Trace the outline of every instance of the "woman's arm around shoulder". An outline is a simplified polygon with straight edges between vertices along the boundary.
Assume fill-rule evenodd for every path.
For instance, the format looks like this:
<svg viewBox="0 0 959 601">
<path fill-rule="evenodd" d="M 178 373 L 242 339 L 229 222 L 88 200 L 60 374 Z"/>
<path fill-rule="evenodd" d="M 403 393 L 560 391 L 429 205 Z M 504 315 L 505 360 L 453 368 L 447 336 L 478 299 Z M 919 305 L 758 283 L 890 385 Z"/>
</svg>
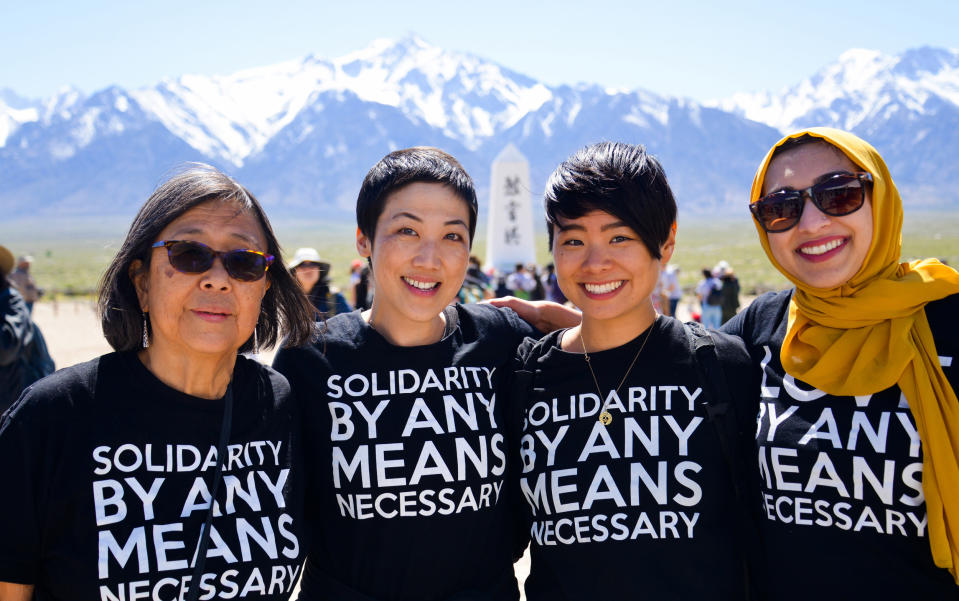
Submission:
<svg viewBox="0 0 959 601">
<path fill-rule="evenodd" d="M 528 323 L 541 333 L 548 333 L 559 329 L 573 327 L 579 324 L 582 319 L 581 313 L 576 309 L 550 301 L 529 301 L 510 296 L 482 301 L 498 307 L 511 308 L 520 318 Z"/>
</svg>

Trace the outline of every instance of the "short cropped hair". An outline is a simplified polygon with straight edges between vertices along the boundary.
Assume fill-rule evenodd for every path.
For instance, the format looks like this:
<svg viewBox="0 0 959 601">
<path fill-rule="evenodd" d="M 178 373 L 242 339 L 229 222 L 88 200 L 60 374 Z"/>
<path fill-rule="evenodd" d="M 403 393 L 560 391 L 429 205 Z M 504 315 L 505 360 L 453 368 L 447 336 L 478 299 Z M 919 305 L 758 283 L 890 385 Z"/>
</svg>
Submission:
<svg viewBox="0 0 959 601">
<path fill-rule="evenodd" d="M 208 165 L 192 164 L 160 185 L 143 205 L 134 220 L 118 252 L 102 277 L 98 289 L 98 312 L 106 340 L 116 351 L 128 351 L 140 348 L 143 335 L 144 321 L 135 287 L 130 275 L 130 267 L 136 259 L 142 261 L 141 271 L 149 268 L 153 244 L 166 226 L 192 208 L 211 202 L 235 203 L 238 212 L 248 211 L 255 217 L 263 231 L 267 244 L 266 252 L 274 256 L 274 261 L 266 275 L 271 284 L 262 301 L 255 334 L 261 346 L 271 347 L 278 341 L 282 330 L 286 333 L 289 347 L 304 344 L 312 338 L 315 329 L 313 309 L 284 264 L 279 243 L 260 204 L 249 191 L 227 175 Z M 253 349 L 253 336 L 240 347 L 239 352 L 247 352 Z"/>
<path fill-rule="evenodd" d="M 404 186 L 416 182 L 435 183 L 447 186 L 466 203 L 469 211 L 469 243 L 471 248 L 475 232 L 478 210 L 477 197 L 472 179 L 456 159 L 442 150 L 431 147 L 413 147 L 389 153 L 370 169 L 364 180 L 357 199 L 356 208 L 357 227 L 370 240 L 374 239 L 376 223 L 383 211 L 388 196 Z"/>
<path fill-rule="evenodd" d="M 553 245 L 554 229 L 559 227 L 559 218 L 576 219 L 596 209 L 611 214 L 625 223 L 638 234 L 653 258 L 661 259 L 661 247 L 668 239 L 677 214 L 676 202 L 661 164 L 641 146 L 615 142 L 602 142 L 585 147 L 562 163 L 550 176 L 545 191 L 545 206 L 550 249 Z"/>
</svg>

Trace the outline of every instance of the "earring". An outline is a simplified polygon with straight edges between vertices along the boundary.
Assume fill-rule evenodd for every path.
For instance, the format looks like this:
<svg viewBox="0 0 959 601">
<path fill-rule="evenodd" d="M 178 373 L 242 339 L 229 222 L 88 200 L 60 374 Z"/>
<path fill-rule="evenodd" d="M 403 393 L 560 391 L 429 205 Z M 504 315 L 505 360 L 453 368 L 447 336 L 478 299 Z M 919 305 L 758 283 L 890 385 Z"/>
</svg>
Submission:
<svg viewBox="0 0 959 601">
<path fill-rule="evenodd" d="M 142 348 L 147 349 L 149 346 L 148 329 L 146 313 L 145 311 L 143 314 L 142 341 Z"/>
<path fill-rule="evenodd" d="M 254 330 L 253 353 L 254 355 L 259 353 L 258 337 L 257 330 L 258 323 Z"/>
</svg>

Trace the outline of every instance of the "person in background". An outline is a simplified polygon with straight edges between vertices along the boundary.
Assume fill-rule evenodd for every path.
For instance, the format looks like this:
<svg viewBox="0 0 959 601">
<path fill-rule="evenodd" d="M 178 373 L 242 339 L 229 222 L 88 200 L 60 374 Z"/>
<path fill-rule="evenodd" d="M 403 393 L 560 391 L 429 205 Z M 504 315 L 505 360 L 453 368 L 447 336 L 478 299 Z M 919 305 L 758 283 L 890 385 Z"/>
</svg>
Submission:
<svg viewBox="0 0 959 601">
<path fill-rule="evenodd" d="M 672 264 L 668 264 L 661 274 L 663 291 L 668 301 L 668 315 L 675 318 L 679 303 L 682 297 L 682 290 L 679 280 L 679 274 L 680 268 L 676 265 Z"/>
<path fill-rule="evenodd" d="M 722 284 L 709 268 L 703 268 L 702 272 L 703 280 L 696 286 L 696 293 L 701 305 L 701 322 L 706 328 L 713 329 L 717 329 L 722 325 L 721 288 Z"/>
<path fill-rule="evenodd" d="M 361 311 L 368 309 L 371 305 L 371 298 L 373 294 L 373 284 L 371 276 L 371 271 L 368 265 L 364 265 L 359 273 L 359 278 L 353 289 L 353 293 L 355 301 L 354 308 Z"/>
<path fill-rule="evenodd" d="M 301 288 L 315 308 L 320 318 L 324 319 L 340 313 L 350 312 L 352 309 L 343 294 L 330 286 L 330 263 L 321 259 L 317 249 L 309 247 L 302 247 L 297 250 L 288 267 L 294 275 Z"/>
<path fill-rule="evenodd" d="M 482 268 L 482 264 L 479 258 L 474 255 L 470 255 L 469 260 L 469 265 L 467 269 L 467 281 L 471 281 L 484 288 L 485 289 L 489 289 L 491 285 L 491 277 L 485 273 Z"/>
<path fill-rule="evenodd" d="M 15 287 L 11 286 L 9 278 L 14 269 L 14 255 L 4 246 L 0 246 L 0 320 L 0 384 L 0 413 L 6 410 L 19 396 L 25 385 L 25 367 L 22 359 L 32 341 L 33 331 L 30 313 L 22 296 Z"/>
<path fill-rule="evenodd" d="M 551 262 L 545 266 L 545 272 L 542 277 L 543 285 L 546 291 L 546 299 L 559 304 L 565 304 L 567 299 L 558 284 L 555 272 L 555 265 Z"/>
<path fill-rule="evenodd" d="M 662 271 L 657 276 L 654 288 L 651 294 L 650 299 L 657 314 L 668 315 L 668 299 L 665 291 L 664 282 L 662 276 Z"/>
<path fill-rule="evenodd" d="M 495 283 L 494 296 L 497 298 L 503 298 L 513 296 L 511 291 L 507 285 L 507 275 L 500 273 L 496 275 Z"/>
<path fill-rule="evenodd" d="M 791 289 L 763 294 L 722 328 L 742 338 L 764 377 L 755 432 L 762 489 L 760 500 L 771 600 L 849 599 L 942 601 L 959 599 L 959 399 L 959 273 L 932 258 L 900 263 L 903 204 L 887 166 L 875 148 L 853 134 L 830 128 L 813 128 L 785 136 L 766 154 L 753 180 L 749 203 L 760 242 L 772 265 L 794 285 Z"/>
<path fill-rule="evenodd" d="M 470 255 L 469 259 L 469 263 L 463 285 L 457 296 L 459 302 L 463 303 L 478 302 L 494 297 L 490 284 L 490 278 L 482 271 L 479 259 L 475 255 Z"/>
<path fill-rule="evenodd" d="M 32 256 L 26 255 L 18 257 L 16 267 L 8 277 L 8 281 L 17 288 L 26 303 L 28 310 L 32 314 L 34 304 L 43 294 L 43 290 L 38 287 L 30 271 L 33 260 Z"/>
<path fill-rule="evenodd" d="M 303 501 L 305 493 L 300 411 L 285 377 L 242 354 L 273 343 L 285 332 L 289 343 L 305 343 L 314 333 L 313 310 L 282 262 L 279 245 L 261 206 L 243 186 L 210 166 L 197 166 L 176 175 L 159 186 L 141 208 L 98 287 L 98 309 L 104 336 L 115 352 L 63 369 L 28 388 L 0 422 L 0 600 L 232 598 L 280 601 L 292 594 L 307 548 Z"/>
<path fill-rule="evenodd" d="M 530 291 L 529 300 L 534 301 L 546 300 L 546 290 L 543 284 L 542 277 L 539 271 L 539 267 L 535 265 L 529 265 L 527 269 L 534 282 L 534 288 Z"/>
<path fill-rule="evenodd" d="M 359 281 L 359 275 L 362 269 L 366 264 L 365 262 L 360 259 L 355 259 L 351 261 L 350 270 L 350 285 L 353 286 Z"/>
<path fill-rule="evenodd" d="M 724 260 L 718 263 L 712 272 L 717 275 L 721 283 L 721 320 L 724 325 L 736 315 L 740 305 L 739 292 L 740 294 L 740 285 L 732 267 Z"/>
<path fill-rule="evenodd" d="M 365 301 L 365 297 L 362 299 L 358 298 L 356 286 L 360 283 L 363 268 L 366 267 L 365 262 L 359 259 L 355 259 L 351 262 L 350 269 L 350 274 L 349 287 L 351 296 L 351 300 L 353 307 L 358 308 Z"/>
<path fill-rule="evenodd" d="M 527 270 L 525 265 L 521 263 L 517 263 L 513 272 L 508 275 L 506 279 L 506 287 L 510 292 L 510 294 L 524 300 L 529 300 L 531 291 L 535 290 L 536 284 L 535 280 Z"/>
</svg>

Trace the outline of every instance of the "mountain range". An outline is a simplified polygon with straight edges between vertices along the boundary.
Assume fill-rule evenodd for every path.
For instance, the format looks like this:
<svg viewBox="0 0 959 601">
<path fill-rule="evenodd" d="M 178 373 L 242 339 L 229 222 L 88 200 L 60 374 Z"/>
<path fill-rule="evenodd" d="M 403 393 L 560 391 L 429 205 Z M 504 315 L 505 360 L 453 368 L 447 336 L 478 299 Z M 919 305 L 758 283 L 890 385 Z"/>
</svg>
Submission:
<svg viewBox="0 0 959 601">
<path fill-rule="evenodd" d="M 364 174 L 387 151 L 414 145 L 436 145 L 456 155 L 475 179 L 482 204 L 489 186 L 490 162 L 510 142 L 529 158 L 534 199 L 554 166 L 582 145 L 605 139 L 642 143 L 662 160 L 684 215 L 710 215 L 742 209 L 754 170 L 769 147 L 786 131 L 809 125 L 828 125 L 851 130 L 873 143 L 887 160 L 908 205 L 936 207 L 959 206 L 959 163 L 952 159 L 959 150 L 959 51 L 925 47 L 890 56 L 868 50 L 850 50 L 810 77 L 778 92 L 743 93 L 704 103 L 643 90 L 612 90 L 589 84 L 550 86 L 480 57 L 444 50 L 412 35 L 398 40 L 376 40 L 364 49 L 333 60 L 314 56 L 221 76 L 185 75 L 138 90 L 113 86 L 88 95 L 68 87 L 43 100 L 24 98 L 10 89 L 0 89 L 0 203 L 7 217 L 45 217 L 83 215 L 132 215 L 166 174 L 187 160 L 211 163 L 231 173 L 258 196 L 271 215 L 305 218 L 348 218 Z"/>
</svg>

